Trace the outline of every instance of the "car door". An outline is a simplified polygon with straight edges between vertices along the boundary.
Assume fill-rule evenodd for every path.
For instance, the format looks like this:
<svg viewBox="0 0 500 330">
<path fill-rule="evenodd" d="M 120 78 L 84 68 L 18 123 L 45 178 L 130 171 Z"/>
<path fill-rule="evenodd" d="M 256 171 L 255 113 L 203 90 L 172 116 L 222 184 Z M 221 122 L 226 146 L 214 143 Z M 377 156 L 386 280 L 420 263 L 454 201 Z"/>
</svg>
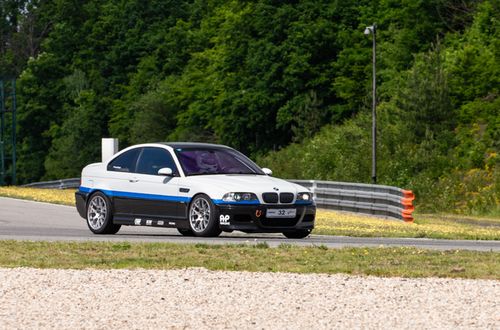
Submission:
<svg viewBox="0 0 500 330">
<path fill-rule="evenodd" d="M 134 213 L 136 217 L 143 218 L 149 218 L 174 219 L 180 217 L 181 205 L 186 202 L 183 197 L 179 197 L 179 173 L 172 156 L 168 150 L 160 147 L 143 147 L 141 152 L 138 158 L 135 177 L 138 182 L 135 183 L 139 193 L 140 200 L 137 200 L 134 206 Z M 158 175 L 158 172 L 161 168 L 172 168 L 173 176 Z"/>
</svg>

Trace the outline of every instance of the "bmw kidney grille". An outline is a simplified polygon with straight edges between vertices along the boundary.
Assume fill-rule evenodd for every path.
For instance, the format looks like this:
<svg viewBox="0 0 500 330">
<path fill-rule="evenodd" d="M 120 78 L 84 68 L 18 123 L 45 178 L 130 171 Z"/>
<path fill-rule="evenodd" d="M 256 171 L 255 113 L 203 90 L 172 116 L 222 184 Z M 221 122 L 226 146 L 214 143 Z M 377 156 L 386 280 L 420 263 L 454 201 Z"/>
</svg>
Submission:
<svg viewBox="0 0 500 330">
<path fill-rule="evenodd" d="M 277 204 L 279 200 L 279 202 L 284 204 L 288 203 L 292 203 L 294 198 L 294 194 L 285 192 L 278 195 L 278 193 L 270 192 L 269 192 L 261 194 L 265 203 L 272 204 Z"/>
</svg>

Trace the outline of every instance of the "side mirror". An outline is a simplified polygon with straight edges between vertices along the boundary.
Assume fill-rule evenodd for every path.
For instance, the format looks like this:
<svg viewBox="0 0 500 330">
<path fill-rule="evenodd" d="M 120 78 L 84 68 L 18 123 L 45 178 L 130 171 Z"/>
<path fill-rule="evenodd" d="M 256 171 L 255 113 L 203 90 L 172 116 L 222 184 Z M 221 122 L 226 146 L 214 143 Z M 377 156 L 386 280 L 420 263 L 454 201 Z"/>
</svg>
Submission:
<svg viewBox="0 0 500 330">
<path fill-rule="evenodd" d="M 273 172 L 272 171 L 271 169 L 267 168 L 262 168 L 262 170 L 266 175 L 271 176 Z"/>
<path fill-rule="evenodd" d="M 173 172 L 171 168 L 165 167 L 166 168 L 162 168 L 158 170 L 158 175 L 167 176 L 173 176 Z"/>
</svg>

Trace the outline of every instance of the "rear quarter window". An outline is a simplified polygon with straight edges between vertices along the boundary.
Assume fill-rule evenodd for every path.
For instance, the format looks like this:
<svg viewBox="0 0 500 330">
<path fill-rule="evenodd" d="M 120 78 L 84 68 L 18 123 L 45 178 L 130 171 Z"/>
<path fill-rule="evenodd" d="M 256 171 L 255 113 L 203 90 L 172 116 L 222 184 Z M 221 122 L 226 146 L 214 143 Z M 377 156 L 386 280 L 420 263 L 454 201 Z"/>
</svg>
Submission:
<svg viewBox="0 0 500 330">
<path fill-rule="evenodd" d="M 120 155 L 111 161 L 108 165 L 107 169 L 108 171 L 127 172 L 135 172 L 136 166 L 137 158 L 140 152 L 141 148 L 137 148 L 128 151 Z"/>
</svg>

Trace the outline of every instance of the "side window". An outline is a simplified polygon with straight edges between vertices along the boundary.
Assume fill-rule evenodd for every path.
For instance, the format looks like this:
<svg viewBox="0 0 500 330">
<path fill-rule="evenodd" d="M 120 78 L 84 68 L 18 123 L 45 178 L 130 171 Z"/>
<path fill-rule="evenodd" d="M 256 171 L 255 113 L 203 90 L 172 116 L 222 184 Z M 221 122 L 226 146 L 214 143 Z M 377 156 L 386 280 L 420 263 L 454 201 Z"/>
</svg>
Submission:
<svg viewBox="0 0 500 330">
<path fill-rule="evenodd" d="M 138 161 L 137 170 L 136 172 L 139 173 L 153 175 L 157 175 L 159 170 L 159 169 L 167 167 L 171 168 L 174 174 L 177 175 L 177 169 L 171 155 L 167 150 L 161 148 L 147 147 L 142 149 L 143 150 Z"/>
<path fill-rule="evenodd" d="M 124 153 L 117 157 L 109 163 L 107 169 L 108 171 L 129 172 L 134 172 L 137 158 L 141 149 L 142 148 L 135 148 Z"/>
</svg>

